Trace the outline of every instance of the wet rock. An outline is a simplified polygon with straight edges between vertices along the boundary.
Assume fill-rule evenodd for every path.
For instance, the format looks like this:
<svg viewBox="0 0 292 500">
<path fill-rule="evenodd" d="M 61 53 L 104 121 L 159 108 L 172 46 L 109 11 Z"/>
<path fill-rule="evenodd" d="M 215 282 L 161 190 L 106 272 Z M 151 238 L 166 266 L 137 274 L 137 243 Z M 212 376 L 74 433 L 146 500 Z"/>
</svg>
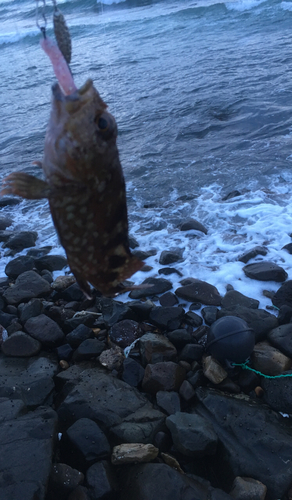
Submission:
<svg viewBox="0 0 292 500">
<path fill-rule="evenodd" d="M 38 354 L 41 348 L 41 343 L 23 332 L 19 331 L 20 332 L 16 332 L 10 336 L 2 343 L 1 348 L 2 352 L 7 356 L 25 357 L 29 357 Z"/>
<path fill-rule="evenodd" d="M 201 457 L 207 455 L 213 455 L 216 451 L 218 439 L 211 424 L 199 415 L 177 412 L 177 413 L 166 418 L 166 424 L 171 433 L 175 448 L 181 453 L 186 456 L 193 457 Z"/>
<path fill-rule="evenodd" d="M 52 246 L 43 246 L 45 247 L 33 248 L 29 249 L 26 254 L 28 256 L 30 256 L 34 258 L 38 258 L 43 257 L 43 256 L 48 254 L 52 249 Z"/>
<path fill-rule="evenodd" d="M 53 465 L 50 476 L 49 488 L 51 493 L 56 497 L 59 498 L 59 497 L 64 498 L 73 490 L 79 485 L 83 484 L 84 478 L 84 474 L 77 470 L 70 467 L 68 464 L 58 463 Z"/>
<path fill-rule="evenodd" d="M 268 412 L 264 406 L 253 401 L 248 398 L 244 399 L 225 394 L 211 389 L 200 388 L 195 391 L 199 402 L 192 411 L 200 415 L 212 424 L 220 442 L 215 458 L 210 462 L 214 471 L 220 479 L 225 488 L 231 489 L 233 480 L 236 476 L 251 477 L 261 482 L 268 487 L 268 499 L 281 498 L 286 493 L 292 482 L 292 464 L 290 459 L 292 448 L 292 433 L 290 423 L 280 415 L 273 412 Z"/>
<path fill-rule="evenodd" d="M 74 385 L 60 406 L 58 412 L 61 422 L 72 423 L 80 418 L 87 417 L 108 428 L 121 423 L 122 420 L 147 404 L 149 408 L 153 407 L 141 393 L 131 386 L 107 373 L 101 368 L 84 369 L 77 374 L 73 373 L 71 379 Z M 66 373 L 62 373 L 63 377 L 67 375 L 68 369 Z M 78 378 L 76 382 L 76 375 Z"/>
<path fill-rule="evenodd" d="M 73 355 L 73 361 L 78 362 L 90 359 L 99 356 L 105 349 L 106 348 L 105 344 L 97 339 L 89 339 L 85 340 L 78 346 Z"/>
<path fill-rule="evenodd" d="M 0 429 L 0 445 L 1 449 L 0 460 L 0 475 L 2 479 L 0 485 L 0 497 L 4 500 L 20 499 L 27 500 L 44 500 L 50 472 L 53 455 L 53 446 L 56 429 L 57 419 L 56 413 L 52 410 L 43 408 L 13 420 L 2 422 Z"/>
<path fill-rule="evenodd" d="M 169 415 L 173 414 L 180 411 L 181 407 L 180 406 L 180 399 L 178 393 L 173 391 L 158 391 L 156 394 L 156 400 L 159 407 L 161 408 Z"/>
<path fill-rule="evenodd" d="M 279 308 L 284 305 L 291 307 L 292 307 L 292 280 L 288 280 L 287 282 L 283 283 L 279 289 L 277 291 L 272 298 L 272 302 L 275 306 Z"/>
<path fill-rule="evenodd" d="M 208 306 L 203 308 L 202 308 L 201 312 L 205 322 L 208 325 L 212 325 L 217 319 L 218 309 L 214 306 Z"/>
<path fill-rule="evenodd" d="M 197 314 L 192 311 L 188 311 L 185 315 L 184 318 L 184 322 L 189 325 L 195 328 L 197 328 L 202 325 L 203 321 L 203 319 Z"/>
<path fill-rule="evenodd" d="M 185 329 L 178 329 L 167 333 L 167 337 L 170 341 L 177 349 L 181 349 L 183 347 L 187 344 L 191 343 L 193 340 L 192 334 Z"/>
<path fill-rule="evenodd" d="M 113 448 L 113 452 L 111 458 L 111 462 L 115 465 L 131 463 L 136 463 L 149 462 L 155 459 L 159 452 L 158 448 L 157 448 L 151 444 L 131 443 L 124 443 Z"/>
<path fill-rule="evenodd" d="M 35 259 L 35 263 L 36 267 L 39 271 L 47 270 L 51 272 L 59 270 L 61 270 L 68 265 L 67 259 L 63 256 L 59 255 L 46 255 Z"/>
<path fill-rule="evenodd" d="M 181 324 L 184 317 L 185 312 L 182 307 L 156 307 L 151 310 L 149 317 L 149 321 L 156 326 L 162 329 L 166 329 L 170 330 L 174 329 L 179 328 Z"/>
<path fill-rule="evenodd" d="M 145 365 L 148 363 L 158 363 L 164 361 L 169 361 L 175 358 L 177 353 L 176 349 L 167 338 L 162 335 L 159 335 L 151 333 L 147 333 L 140 338 L 140 353 L 143 365 Z"/>
<path fill-rule="evenodd" d="M 155 435 L 164 427 L 165 415 L 161 412 L 152 408 L 147 405 L 145 405 L 123 419 L 123 422 L 111 428 L 111 434 L 116 442 L 123 443 L 153 443 Z"/>
<path fill-rule="evenodd" d="M 52 288 L 53 289 L 57 291 L 62 291 L 64 290 L 76 282 L 76 280 L 74 276 L 66 275 L 64 276 L 58 276 L 51 286 Z"/>
<path fill-rule="evenodd" d="M 200 361 L 204 351 L 204 347 L 201 345 L 193 343 L 194 344 L 186 344 L 183 348 L 180 354 L 179 359 L 191 363 L 194 361 Z"/>
<path fill-rule="evenodd" d="M 106 324 L 110 327 L 116 323 L 121 321 L 125 319 L 134 319 L 136 318 L 135 314 L 129 306 L 130 305 L 113 300 L 109 298 L 104 298 L 102 297 L 97 299 L 97 302 L 99 309 L 102 313 L 102 318 Z"/>
<path fill-rule="evenodd" d="M 203 360 L 203 371 L 204 375 L 208 380 L 214 384 L 218 384 L 222 382 L 223 380 L 227 378 L 227 373 L 217 360 L 216 360 L 211 356 L 205 356 Z"/>
<path fill-rule="evenodd" d="M 26 322 L 24 326 L 27 333 L 40 342 L 45 346 L 50 347 L 54 347 L 61 344 L 65 337 L 62 331 L 56 322 L 51 319 L 47 316 L 42 313 L 41 315 L 31 318 Z"/>
<path fill-rule="evenodd" d="M 139 247 L 139 243 L 136 239 L 136 238 L 131 235 L 129 235 L 129 247 L 132 249 Z"/>
<path fill-rule="evenodd" d="M 32 270 L 35 266 L 33 258 L 28 256 L 21 256 L 12 260 L 6 265 L 5 270 L 5 274 L 9 277 L 14 279 L 24 272 Z"/>
<path fill-rule="evenodd" d="M 131 358 L 127 358 L 123 360 L 123 365 L 122 380 L 133 387 L 137 387 L 142 380 L 144 376 L 144 368 L 138 362 Z"/>
<path fill-rule="evenodd" d="M 191 279 L 190 284 L 180 287 L 175 291 L 176 295 L 184 300 L 191 302 L 199 302 L 206 305 L 213 305 L 217 306 L 221 304 L 221 297 L 217 289 L 212 285 L 206 282 L 194 279 Z"/>
<path fill-rule="evenodd" d="M 33 299 L 29 301 L 29 302 L 25 304 L 23 303 L 19 304 L 18 308 L 18 312 L 20 317 L 20 322 L 25 323 L 29 318 L 37 316 L 41 314 L 43 310 L 43 305 L 40 299 Z"/>
<path fill-rule="evenodd" d="M 179 301 L 178 300 L 176 296 L 171 292 L 166 292 L 166 293 L 162 295 L 159 299 L 160 305 L 164 307 L 171 307 L 178 304 Z"/>
<path fill-rule="evenodd" d="M 7 242 L 11 236 L 12 236 L 16 233 L 14 231 L 6 230 L 0 230 L 0 242 Z M 1 203 L 1 199 L 0 201 Z"/>
<path fill-rule="evenodd" d="M 6 229 L 7 227 L 11 226 L 11 225 L 13 221 L 9 217 L 1 216 L 0 219 L 0 229 L 1 231 Z"/>
<path fill-rule="evenodd" d="M 113 469 L 111 465 L 106 461 L 101 461 L 91 466 L 88 470 L 86 474 L 86 481 L 91 497 L 95 500 L 103 500 L 110 499 L 114 498 L 115 493 L 117 489 L 117 484 Z"/>
<path fill-rule="evenodd" d="M 51 291 L 50 284 L 45 280 L 39 276 L 36 272 L 32 271 L 27 271 L 18 276 L 16 280 L 15 285 L 9 288 L 5 291 L 3 295 L 6 300 L 8 304 L 16 305 L 24 301 L 27 301 L 31 299 L 36 297 L 48 295 Z"/>
<path fill-rule="evenodd" d="M 7 329 L 14 321 L 17 321 L 17 316 L 13 314 L 5 313 L 2 310 L 0 313 L 0 325 L 5 328 Z"/>
<path fill-rule="evenodd" d="M 15 400 L 10 399 L 2 397 L 0 399 L 0 422 L 2 425 L 2 422 L 9 420 L 15 419 L 21 416 L 27 412 L 26 408 L 22 400 L 19 399 Z"/>
<path fill-rule="evenodd" d="M 193 478 L 179 472 L 165 464 L 159 463 L 150 463 L 133 466 L 128 469 L 124 477 L 124 485 L 119 500 L 169 500 L 173 499 L 178 500 L 206 500 L 206 498 L 211 498 L 214 500 L 231 500 L 230 496 L 221 492 L 217 493 L 218 490 L 205 485 Z"/>
<path fill-rule="evenodd" d="M 246 264 L 250 259 L 254 258 L 258 255 L 262 255 L 263 256 L 267 255 L 268 251 L 268 250 L 266 247 L 262 246 L 257 246 L 247 251 L 243 254 L 238 257 L 238 260 Z"/>
<path fill-rule="evenodd" d="M 21 199 L 20 198 L 8 197 L 5 196 L 1 198 L 0 203 L 0 207 L 13 206 L 18 205 L 21 201 Z"/>
<path fill-rule="evenodd" d="M 203 382 L 207 380 L 204 377 L 203 370 L 199 369 L 198 370 L 189 377 L 188 376 L 188 381 L 192 386 L 192 387 L 196 389 L 198 387 L 205 384 Z"/>
<path fill-rule="evenodd" d="M 154 255 L 156 255 L 157 251 L 154 249 L 152 250 L 145 251 L 141 250 L 135 250 L 131 253 L 134 255 L 139 259 L 142 261 L 143 261 L 150 257 Z"/>
<path fill-rule="evenodd" d="M 139 299 L 145 297 L 149 297 L 164 293 L 171 289 L 173 284 L 169 281 L 163 278 L 148 278 L 144 280 L 142 284 L 147 284 L 151 285 L 150 287 L 134 290 L 130 292 L 129 297 L 133 299 Z"/>
<path fill-rule="evenodd" d="M 273 347 L 266 342 L 262 342 L 256 344 L 253 352 L 251 356 L 252 366 L 257 370 L 267 375 L 278 375 L 292 368 L 292 360 L 286 356 L 277 349 Z"/>
<path fill-rule="evenodd" d="M 257 309 L 259 305 L 259 301 L 252 298 L 247 297 L 239 292 L 235 290 L 229 290 L 222 299 L 221 304 L 222 308 L 227 308 L 238 305 L 253 309 Z"/>
<path fill-rule="evenodd" d="M 136 321 L 126 319 L 119 322 L 113 325 L 109 332 L 109 336 L 111 341 L 123 348 L 129 346 L 142 335 L 142 331 L 139 325 Z"/>
<path fill-rule="evenodd" d="M 225 316 L 236 316 L 246 321 L 249 327 L 254 331 L 255 335 L 255 341 L 258 342 L 266 338 L 269 331 L 277 327 L 278 323 L 277 318 L 273 315 L 262 309 L 252 309 L 242 306 L 237 305 L 227 308 L 222 308 L 218 313 L 218 318 Z"/>
<path fill-rule="evenodd" d="M 287 414 L 292 414 L 292 386 L 291 382 L 292 374 L 292 370 L 282 373 L 288 376 L 274 379 L 263 378 L 261 381 L 261 385 L 264 390 L 263 401 L 270 406 L 273 410 Z"/>
<path fill-rule="evenodd" d="M 194 219 L 189 219 L 181 224 L 180 229 L 182 231 L 195 230 L 203 232 L 205 234 L 207 234 L 207 229 L 201 223 Z"/>
<path fill-rule="evenodd" d="M 175 251 L 167 250 L 162 251 L 159 260 L 159 264 L 164 265 L 173 264 L 171 263 L 177 262 L 182 260 L 182 256 L 183 250 L 181 249 L 179 249 Z"/>
<path fill-rule="evenodd" d="M 259 481 L 252 478 L 235 477 L 230 495 L 233 499 L 238 500 L 265 500 L 267 489 L 267 487 Z"/>
<path fill-rule="evenodd" d="M 140 320 L 145 320 L 149 318 L 150 311 L 151 311 L 154 306 L 153 302 L 149 300 L 148 300 L 144 302 L 138 301 L 133 301 L 129 303 L 128 302 L 128 307 L 138 316 Z"/>
<path fill-rule="evenodd" d="M 274 329 L 269 332 L 267 337 L 270 342 L 273 346 L 277 348 L 287 356 L 292 358 L 292 324 L 290 323 L 288 324 L 284 324 Z"/>
<path fill-rule="evenodd" d="M 286 306 L 288 305 L 284 305 L 280 307 L 278 317 L 278 321 L 279 325 L 284 325 L 291 322 L 292 316 L 292 307 Z"/>
<path fill-rule="evenodd" d="M 61 296 L 64 300 L 68 302 L 75 301 L 81 301 L 84 299 L 84 295 L 82 291 L 77 283 L 74 283 L 61 292 Z"/>
<path fill-rule="evenodd" d="M 235 197 L 241 196 L 241 193 L 237 190 L 233 190 L 235 191 L 232 191 L 226 195 L 227 196 L 222 197 L 222 201 L 226 201 Z"/>
<path fill-rule="evenodd" d="M 183 276 L 181 272 L 174 268 L 166 267 L 158 270 L 158 274 L 168 275 L 172 274 L 176 274 L 182 277 Z"/>
<path fill-rule="evenodd" d="M 34 246 L 35 246 L 35 242 L 37 238 L 37 232 L 29 231 L 21 231 L 19 232 L 14 232 L 8 239 L 3 246 L 3 248 L 8 248 L 13 250 L 20 251 L 24 249 L 24 248 L 28 248 Z"/>
<path fill-rule="evenodd" d="M 113 346 L 115 347 L 103 351 L 99 357 L 99 361 L 103 367 L 107 368 L 109 370 L 115 370 L 119 371 L 123 363 L 125 356 L 123 350 L 118 346 Z"/>
<path fill-rule="evenodd" d="M 68 428 L 63 442 L 70 461 L 70 464 L 82 470 L 92 463 L 107 457 L 110 455 L 110 445 L 105 435 L 96 422 L 88 418 L 79 418 L 73 425 Z"/>
<path fill-rule="evenodd" d="M 83 342 L 88 339 L 93 338 L 94 335 L 92 329 L 84 325 L 85 324 L 80 324 L 79 326 L 66 335 L 66 339 L 69 344 L 74 348 L 76 348 Z"/>
<path fill-rule="evenodd" d="M 144 377 L 142 383 L 143 390 L 152 394 L 156 394 L 159 390 L 174 391 L 178 391 L 181 384 L 185 378 L 185 371 L 182 367 L 171 361 L 167 362 L 163 362 L 154 364 L 148 364 L 146 367 Z"/>
<path fill-rule="evenodd" d="M 288 275 L 284 269 L 273 262 L 263 261 L 258 263 L 249 264 L 243 267 L 243 270 L 246 276 L 252 279 L 263 281 L 271 281 L 282 282 L 287 279 Z"/>
</svg>

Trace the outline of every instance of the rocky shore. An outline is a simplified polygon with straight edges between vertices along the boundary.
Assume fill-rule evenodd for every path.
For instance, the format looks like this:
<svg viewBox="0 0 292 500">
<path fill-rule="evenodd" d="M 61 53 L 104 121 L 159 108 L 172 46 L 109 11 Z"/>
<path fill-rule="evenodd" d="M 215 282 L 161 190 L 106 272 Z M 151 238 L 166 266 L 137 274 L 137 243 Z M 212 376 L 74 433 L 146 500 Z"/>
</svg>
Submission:
<svg viewBox="0 0 292 500">
<path fill-rule="evenodd" d="M 165 264 L 161 272 L 169 277 L 149 278 L 144 281 L 150 286 L 132 291 L 128 302 L 105 298 L 96 293 L 87 301 L 70 273 L 53 280 L 52 272 L 66 267 L 66 258 L 49 254 L 50 247 L 35 248 L 37 233 L 8 231 L 9 221 L 1 220 L 0 240 L 11 258 L 5 269 L 6 276 L 0 277 L 0 308 L 1 342 L 0 365 L 0 500 L 228 500 L 288 500 L 292 498 L 292 403 L 292 363 L 292 281 L 287 281 L 285 270 L 268 260 L 247 264 L 257 254 L 265 255 L 263 248 L 257 247 L 242 256 L 245 274 L 252 279 L 279 281 L 279 289 L 271 298 L 270 310 L 259 309 L 259 302 L 229 287 L 223 297 L 214 286 L 191 277 L 182 277 L 181 286 L 174 291 L 171 279 L 176 264 Z M 241 317 L 255 334 L 255 343 L 248 366 L 270 378 L 231 363 L 219 362 L 206 349 L 210 326 L 225 316 Z M 16 256 L 27 247 L 27 255 Z"/>
</svg>

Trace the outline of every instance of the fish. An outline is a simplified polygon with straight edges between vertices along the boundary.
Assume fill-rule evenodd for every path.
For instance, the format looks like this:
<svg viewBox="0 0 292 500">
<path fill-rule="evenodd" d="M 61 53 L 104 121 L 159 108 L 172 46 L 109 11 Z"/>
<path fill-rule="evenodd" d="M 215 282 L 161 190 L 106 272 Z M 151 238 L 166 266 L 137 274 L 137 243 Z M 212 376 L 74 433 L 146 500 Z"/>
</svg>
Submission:
<svg viewBox="0 0 292 500">
<path fill-rule="evenodd" d="M 55 43 L 47 37 L 42 42 L 42 47 L 51 59 L 58 82 L 52 86 L 52 99 L 51 110 L 45 138 L 43 160 L 41 164 L 45 180 L 23 172 L 13 172 L 4 179 L 1 195 L 12 194 L 28 199 L 38 199 L 47 198 L 55 228 L 61 244 L 65 250 L 69 266 L 85 296 L 91 298 L 91 285 L 105 296 L 112 297 L 124 291 L 125 287 L 122 283 L 143 267 L 144 263 L 132 254 L 129 247 L 128 220 L 125 183 L 117 146 L 117 126 L 116 121 L 90 79 L 78 89 L 75 85 L 71 72 L 62 54 Z"/>
</svg>

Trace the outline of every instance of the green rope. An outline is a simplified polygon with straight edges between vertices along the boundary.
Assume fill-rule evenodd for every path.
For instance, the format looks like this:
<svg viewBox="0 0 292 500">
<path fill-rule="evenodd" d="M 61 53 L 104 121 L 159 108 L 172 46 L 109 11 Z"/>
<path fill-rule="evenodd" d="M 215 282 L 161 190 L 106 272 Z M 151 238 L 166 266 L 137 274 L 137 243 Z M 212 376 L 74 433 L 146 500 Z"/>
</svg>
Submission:
<svg viewBox="0 0 292 500">
<path fill-rule="evenodd" d="M 238 366 L 242 368 L 243 369 L 251 371 L 265 378 L 273 379 L 277 378 L 292 377 L 292 373 L 290 374 L 282 374 L 274 376 L 272 376 L 266 375 L 257 370 L 254 369 L 248 366 L 247 367 L 247 363 L 242 363 L 240 364 L 236 363 L 232 363 L 232 366 Z"/>
</svg>

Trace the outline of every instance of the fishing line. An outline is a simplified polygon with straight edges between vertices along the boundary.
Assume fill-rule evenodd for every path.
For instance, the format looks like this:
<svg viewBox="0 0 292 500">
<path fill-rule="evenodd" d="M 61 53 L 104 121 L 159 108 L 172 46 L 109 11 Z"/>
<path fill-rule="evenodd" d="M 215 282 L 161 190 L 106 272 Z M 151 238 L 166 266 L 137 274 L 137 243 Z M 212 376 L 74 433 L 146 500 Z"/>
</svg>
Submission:
<svg viewBox="0 0 292 500">
<path fill-rule="evenodd" d="M 290 374 L 283 374 L 272 376 L 271 376 L 264 374 L 261 372 L 252 368 L 247 365 L 248 362 L 244 363 L 232 363 L 232 366 L 237 366 L 242 368 L 242 369 L 251 371 L 265 378 L 270 379 L 275 379 L 279 378 L 292 377 L 292 373 Z"/>
<path fill-rule="evenodd" d="M 113 113 L 117 120 L 116 105 L 116 95 L 115 80 L 114 75 L 112 69 L 112 65 L 110 61 L 110 58 L 108 56 L 108 64 L 105 65 L 106 70 L 107 82 L 113 82 L 112 85 L 113 90 L 112 95 L 113 109 Z M 101 15 L 104 15 L 103 3 L 100 0 L 100 5 Z M 106 39 L 106 33 L 105 22 L 103 25 L 104 37 L 105 41 Z M 105 59 L 106 59 L 106 55 L 105 46 L 103 43 L 103 51 Z"/>
</svg>

